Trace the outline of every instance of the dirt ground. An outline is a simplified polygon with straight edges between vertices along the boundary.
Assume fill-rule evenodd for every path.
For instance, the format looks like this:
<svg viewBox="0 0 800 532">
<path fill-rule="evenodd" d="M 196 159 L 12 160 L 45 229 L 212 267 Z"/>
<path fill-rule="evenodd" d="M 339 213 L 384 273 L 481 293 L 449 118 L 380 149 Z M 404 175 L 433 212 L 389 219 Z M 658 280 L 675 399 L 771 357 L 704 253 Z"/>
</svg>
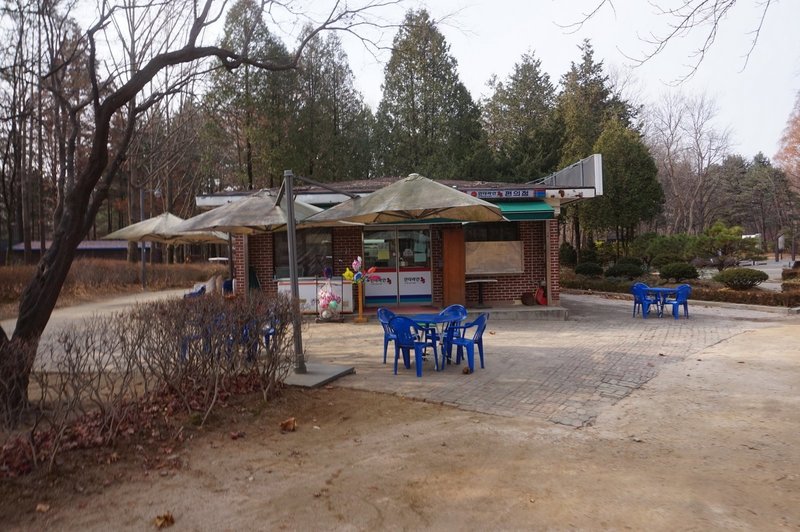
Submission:
<svg viewBox="0 0 800 532">
<path fill-rule="evenodd" d="M 146 471 L 135 459 L 97 465 L 75 474 L 39 494 L 21 484 L 0 503 L 2 525 L 13 529 L 152 530 L 155 517 L 169 512 L 175 518 L 174 530 L 487 530 L 575 529 L 694 530 L 725 529 L 763 530 L 800 529 L 800 448 L 797 444 L 800 421 L 800 326 L 793 324 L 748 332 L 715 345 L 700 355 L 663 368 L 657 377 L 601 414 L 591 428 L 571 429 L 544 421 L 484 415 L 398 397 L 331 386 L 315 391 L 291 390 L 268 409 L 240 408 L 226 425 L 197 433 L 175 454 L 180 468 Z M 298 419 L 297 432 L 280 433 L 278 423 L 290 415 Z M 45 513 L 35 511 L 40 502 L 50 507 Z"/>
</svg>

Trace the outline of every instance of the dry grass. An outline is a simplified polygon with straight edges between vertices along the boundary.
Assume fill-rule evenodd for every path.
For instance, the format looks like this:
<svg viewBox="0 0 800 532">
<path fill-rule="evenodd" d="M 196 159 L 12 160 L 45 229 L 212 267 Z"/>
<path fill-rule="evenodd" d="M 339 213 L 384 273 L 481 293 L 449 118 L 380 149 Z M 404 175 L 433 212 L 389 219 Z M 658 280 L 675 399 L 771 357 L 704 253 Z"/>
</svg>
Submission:
<svg viewBox="0 0 800 532">
<path fill-rule="evenodd" d="M 74 262 L 60 295 L 57 307 L 63 307 L 120 294 L 131 293 L 141 290 L 141 264 L 119 260 L 96 259 L 79 259 Z M 227 269 L 218 265 L 208 264 L 148 264 L 146 268 L 146 279 L 149 289 L 189 288 L 195 283 L 205 281 L 213 275 L 221 274 L 226 275 Z M 15 316 L 22 291 L 35 272 L 36 265 L 0 266 L 0 319 L 7 319 Z"/>
</svg>

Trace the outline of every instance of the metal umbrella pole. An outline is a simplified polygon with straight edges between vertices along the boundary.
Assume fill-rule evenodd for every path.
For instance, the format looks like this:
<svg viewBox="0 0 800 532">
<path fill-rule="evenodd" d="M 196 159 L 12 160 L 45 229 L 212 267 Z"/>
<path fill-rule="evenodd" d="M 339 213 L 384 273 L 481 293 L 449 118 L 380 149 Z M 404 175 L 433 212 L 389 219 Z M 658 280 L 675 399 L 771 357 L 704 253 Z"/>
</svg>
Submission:
<svg viewBox="0 0 800 532">
<path fill-rule="evenodd" d="M 301 330 L 302 322 L 299 299 L 299 285 L 297 269 L 296 230 L 296 223 L 294 209 L 293 180 L 294 176 L 292 170 L 285 170 L 284 174 L 287 220 L 287 240 L 289 256 L 289 268 L 293 313 L 293 334 L 295 354 L 295 372 L 302 374 L 307 373 L 302 344 L 302 334 Z"/>
</svg>

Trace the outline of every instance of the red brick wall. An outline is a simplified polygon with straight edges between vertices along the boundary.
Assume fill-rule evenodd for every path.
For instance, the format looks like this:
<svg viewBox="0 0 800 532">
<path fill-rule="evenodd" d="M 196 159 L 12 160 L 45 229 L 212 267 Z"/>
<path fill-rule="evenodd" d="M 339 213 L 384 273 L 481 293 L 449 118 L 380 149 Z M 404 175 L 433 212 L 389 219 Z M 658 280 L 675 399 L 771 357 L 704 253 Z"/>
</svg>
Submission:
<svg viewBox="0 0 800 532">
<path fill-rule="evenodd" d="M 277 284 L 274 280 L 273 247 L 273 233 L 262 233 L 247 236 L 249 267 L 254 270 L 263 291 L 273 294 L 277 293 Z M 244 270 L 244 235 L 234 235 L 233 241 L 234 249 L 234 276 L 236 280 L 236 293 L 243 295 L 249 275 Z"/>
<path fill-rule="evenodd" d="M 558 306 L 560 301 L 560 273 L 559 250 L 559 227 L 557 219 L 547 220 L 547 230 L 549 233 L 549 244 L 550 278 L 548 281 L 550 297 L 548 301 L 548 306 Z"/>
<path fill-rule="evenodd" d="M 511 302 L 520 299 L 522 293 L 528 291 L 534 291 L 540 281 L 544 281 L 546 277 L 545 244 L 545 230 L 548 222 L 538 221 L 519 222 L 519 233 L 523 246 L 523 260 L 524 274 L 518 274 L 481 276 L 468 276 L 468 279 L 486 277 L 497 279 L 497 283 L 483 283 L 483 297 L 485 301 L 502 302 Z M 466 293 L 466 298 L 468 305 L 478 303 L 478 284 L 467 284 Z"/>
<path fill-rule="evenodd" d="M 337 227 L 333 228 L 333 247 L 334 275 L 341 275 L 352 263 L 358 256 L 363 256 L 363 238 L 362 229 L 359 225 L 350 227 Z M 354 307 L 358 309 L 358 302 L 357 298 L 358 294 L 356 287 L 352 285 Z"/>
<path fill-rule="evenodd" d="M 444 307 L 443 290 L 443 260 L 442 256 L 443 250 L 443 244 L 442 229 L 450 226 L 449 225 L 437 225 L 431 226 L 430 240 L 431 246 L 432 288 L 432 305 L 440 307 Z"/>
</svg>

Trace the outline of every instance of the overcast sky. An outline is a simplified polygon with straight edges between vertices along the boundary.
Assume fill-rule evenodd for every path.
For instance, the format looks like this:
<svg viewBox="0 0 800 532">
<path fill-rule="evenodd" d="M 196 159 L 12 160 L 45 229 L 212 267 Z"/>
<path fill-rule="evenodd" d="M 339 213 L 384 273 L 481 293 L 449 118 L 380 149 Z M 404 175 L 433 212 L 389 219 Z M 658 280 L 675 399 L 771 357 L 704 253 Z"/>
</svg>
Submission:
<svg viewBox="0 0 800 532">
<path fill-rule="evenodd" d="M 706 35 L 698 31 L 676 41 L 649 62 L 634 69 L 633 74 L 643 103 L 656 100 L 665 92 L 679 90 L 691 95 L 704 92 L 718 103 L 718 128 L 730 128 L 734 151 L 749 158 L 761 151 L 770 158 L 774 155 L 800 86 L 800 39 L 796 34 L 800 18 L 800 0 L 773 0 L 756 47 L 745 68 L 745 58 L 761 12 L 754 6 L 763 0 L 741 0 L 723 22 L 713 48 L 692 78 L 675 88 L 670 83 L 686 75 L 692 62 L 690 55 Z M 458 64 L 461 79 L 476 99 L 489 93 L 485 84 L 493 73 L 505 80 L 524 52 L 532 49 L 555 84 L 569 68 L 571 62 L 580 60 L 579 44 L 587 37 L 595 47 L 595 60 L 602 60 L 607 68 L 622 69 L 633 63 L 625 56 L 640 57 L 649 47 L 639 39 L 653 32 L 659 34 L 668 31 L 668 18 L 655 14 L 650 2 L 642 0 L 614 0 L 615 12 L 606 7 L 576 32 L 559 27 L 579 20 L 598 0 L 433 0 L 405 5 L 425 5 L 435 19 L 447 17 L 440 27 Z M 388 52 L 377 61 L 357 42 L 344 40 L 359 89 L 374 110 L 380 100 L 384 66 Z M 660 0 L 660 5 L 677 5 L 685 0 Z M 390 44 L 393 34 L 385 39 Z"/>
</svg>

